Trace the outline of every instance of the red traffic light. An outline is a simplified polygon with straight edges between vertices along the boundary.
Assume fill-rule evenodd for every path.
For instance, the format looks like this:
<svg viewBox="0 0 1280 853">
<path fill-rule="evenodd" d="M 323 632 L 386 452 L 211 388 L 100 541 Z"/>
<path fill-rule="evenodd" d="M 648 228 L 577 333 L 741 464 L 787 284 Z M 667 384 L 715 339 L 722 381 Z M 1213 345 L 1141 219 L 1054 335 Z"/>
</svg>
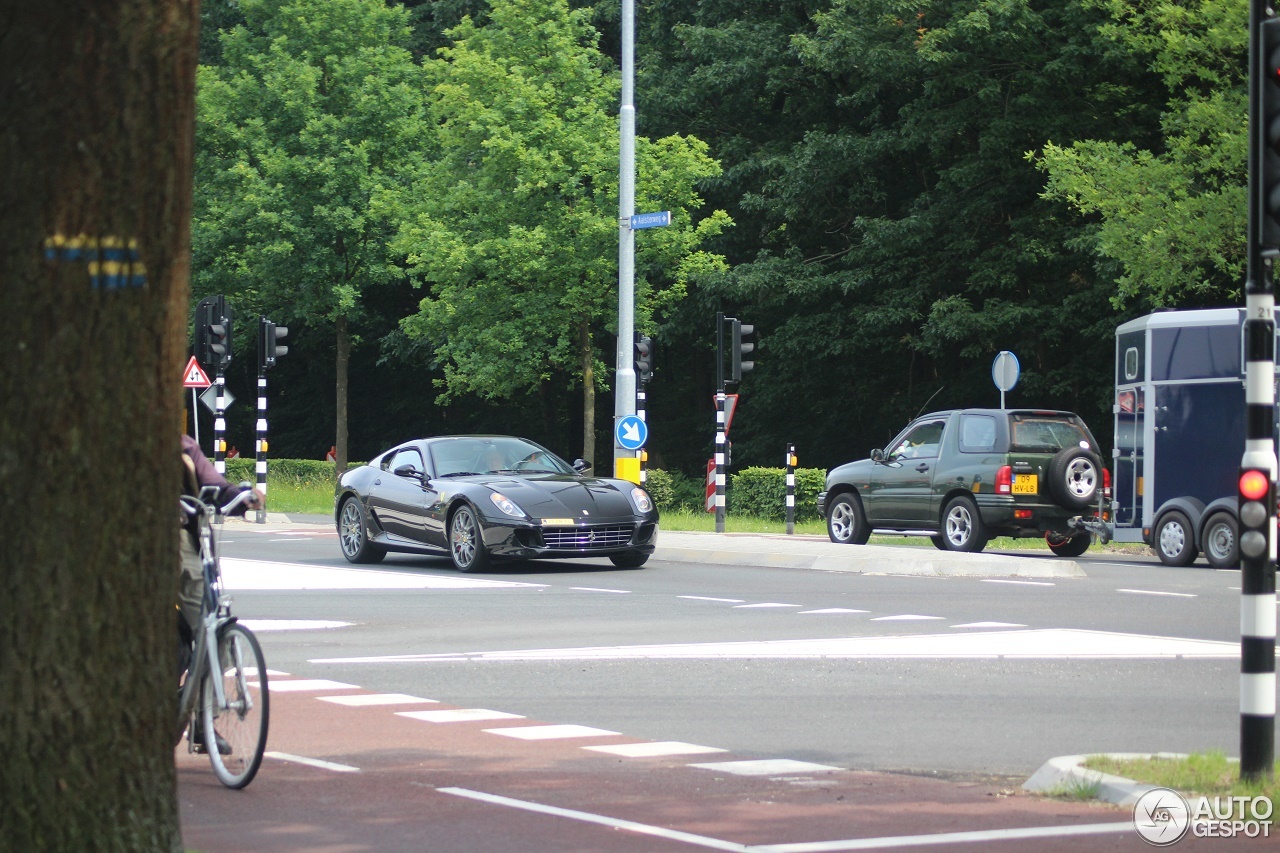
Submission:
<svg viewBox="0 0 1280 853">
<path fill-rule="evenodd" d="M 1239 481 L 1239 494 L 1249 500 L 1263 500 L 1267 495 L 1271 485 L 1268 473 L 1257 469 L 1242 471 Z"/>
</svg>

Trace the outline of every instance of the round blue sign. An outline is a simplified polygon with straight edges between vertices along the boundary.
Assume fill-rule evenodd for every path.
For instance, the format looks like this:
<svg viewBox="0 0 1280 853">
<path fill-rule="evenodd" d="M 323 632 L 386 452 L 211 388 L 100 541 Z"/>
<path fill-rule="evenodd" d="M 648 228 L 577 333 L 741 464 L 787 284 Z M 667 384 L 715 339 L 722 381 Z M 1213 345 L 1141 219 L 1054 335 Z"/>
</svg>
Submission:
<svg viewBox="0 0 1280 853">
<path fill-rule="evenodd" d="M 647 440 L 647 424 L 636 415 L 630 415 L 622 418 L 618 421 L 615 432 L 615 438 L 618 445 L 626 450 L 637 450 L 643 447 Z"/>
</svg>

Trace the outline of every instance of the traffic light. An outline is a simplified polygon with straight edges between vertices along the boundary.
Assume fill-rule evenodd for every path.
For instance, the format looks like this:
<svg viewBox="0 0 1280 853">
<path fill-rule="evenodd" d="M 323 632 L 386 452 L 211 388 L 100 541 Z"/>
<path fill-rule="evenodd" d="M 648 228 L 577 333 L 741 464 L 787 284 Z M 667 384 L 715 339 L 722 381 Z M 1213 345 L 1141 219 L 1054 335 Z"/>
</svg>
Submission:
<svg viewBox="0 0 1280 853">
<path fill-rule="evenodd" d="M 1257 232 L 1262 248 L 1280 249 L 1280 18 L 1272 17 L 1261 23 L 1259 41 L 1260 79 L 1256 80 L 1258 126 L 1255 132 L 1259 137 L 1258 165 L 1260 185 L 1254 192 L 1261 209 L 1257 211 L 1260 221 Z"/>
<path fill-rule="evenodd" d="M 743 323 L 735 318 L 730 318 L 732 327 L 731 366 L 731 381 L 740 383 L 742 373 L 750 371 L 754 368 L 754 362 L 742 358 L 755 350 L 755 342 L 744 341 L 744 338 L 754 333 L 754 326 Z"/>
<path fill-rule="evenodd" d="M 218 370 L 224 368 L 231 362 L 231 318 L 222 295 L 202 299 L 196 310 L 194 320 L 194 354 L 199 362 L 208 369 Z"/>
<path fill-rule="evenodd" d="M 1273 524 L 1276 510 L 1274 494 L 1269 471 L 1263 468 L 1241 468 L 1239 477 L 1238 512 L 1240 526 L 1239 549 L 1242 557 L 1253 559 L 1265 558 L 1268 554 L 1268 525 Z"/>
<path fill-rule="evenodd" d="M 653 371 L 653 350 L 651 338 L 644 336 L 638 336 L 635 345 L 634 365 L 640 383 L 647 383 L 652 379 Z"/>
<path fill-rule="evenodd" d="M 288 335 L 288 328 L 275 323 L 262 316 L 260 320 L 258 346 L 260 371 L 274 367 L 278 358 L 288 354 L 288 347 L 279 342 Z"/>
</svg>

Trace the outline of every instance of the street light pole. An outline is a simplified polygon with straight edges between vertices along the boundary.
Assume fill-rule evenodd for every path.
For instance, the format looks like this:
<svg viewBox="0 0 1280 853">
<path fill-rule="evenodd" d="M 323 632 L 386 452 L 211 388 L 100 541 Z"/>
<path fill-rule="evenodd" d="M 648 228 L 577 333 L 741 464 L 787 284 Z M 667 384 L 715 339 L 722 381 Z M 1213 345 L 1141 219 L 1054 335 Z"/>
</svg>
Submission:
<svg viewBox="0 0 1280 853">
<path fill-rule="evenodd" d="M 634 0 L 622 0 L 621 88 L 620 127 L 618 322 L 617 334 L 614 427 L 614 476 L 637 480 L 639 463 L 634 451 L 624 448 L 618 438 L 620 420 L 636 413 L 636 379 L 634 365 L 634 233 L 630 219 L 635 211 L 635 117 L 634 94 Z"/>
</svg>

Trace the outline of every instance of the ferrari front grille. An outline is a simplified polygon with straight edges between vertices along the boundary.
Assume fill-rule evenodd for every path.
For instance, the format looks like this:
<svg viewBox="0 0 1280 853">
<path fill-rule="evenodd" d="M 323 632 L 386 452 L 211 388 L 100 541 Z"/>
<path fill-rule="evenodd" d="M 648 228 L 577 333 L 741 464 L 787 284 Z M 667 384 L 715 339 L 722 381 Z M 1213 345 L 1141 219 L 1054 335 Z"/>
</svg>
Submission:
<svg viewBox="0 0 1280 853">
<path fill-rule="evenodd" d="M 596 525 L 573 527 L 554 527 L 542 528 L 542 534 L 546 547 L 552 549 L 586 549 L 620 547 L 630 543 L 634 529 L 633 525 L 614 524 L 612 525 Z"/>
</svg>

